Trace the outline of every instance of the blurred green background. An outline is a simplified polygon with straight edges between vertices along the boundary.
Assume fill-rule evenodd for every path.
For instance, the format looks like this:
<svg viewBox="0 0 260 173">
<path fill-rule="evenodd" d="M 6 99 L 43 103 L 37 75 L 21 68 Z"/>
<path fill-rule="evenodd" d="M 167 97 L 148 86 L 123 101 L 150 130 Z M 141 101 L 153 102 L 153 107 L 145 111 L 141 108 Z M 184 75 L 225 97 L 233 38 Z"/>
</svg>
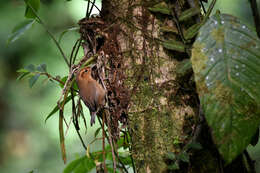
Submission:
<svg viewBox="0 0 260 173">
<path fill-rule="evenodd" d="M 30 64 L 38 65 L 46 62 L 48 72 L 54 76 L 58 75 L 62 77 L 66 75 L 68 70 L 57 48 L 54 44 L 41 25 L 35 23 L 33 27 L 18 40 L 10 45 L 6 44 L 8 37 L 14 27 L 24 20 L 25 3 L 20 0 L 12 0 L 6 1 L 2 0 L 0 8 L 1 23 L 0 24 L 0 110 L 0 173 L 26 173 L 36 169 L 38 173 L 61 172 L 65 166 L 62 160 L 59 145 L 58 118 L 57 113 L 45 123 L 44 120 L 48 114 L 56 104 L 61 94 L 61 89 L 57 84 L 49 82 L 44 82 L 44 76 L 31 89 L 28 84 L 28 80 L 16 81 L 18 75 L 17 70 Z M 77 26 L 77 22 L 85 16 L 85 11 L 87 6 L 87 2 L 83 0 L 74 0 L 70 1 L 62 0 L 57 1 L 53 0 L 42 0 L 39 14 L 51 32 L 58 38 L 63 31 L 69 28 Z M 247 0 L 218 0 L 215 9 L 220 9 L 221 12 L 233 14 L 249 25 L 253 26 L 253 20 L 249 4 Z M 67 157 L 69 162 L 85 154 L 85 152 L 74 130 L 72 124 L 66 136 Z M 75 32 L 67 32 L 62 40 L 61 45 L 67 56 L 69 55 L 75 42 L 79 38 L 79 34 Z M 85 130 L 80 131 L 87 144 L 94 140 L 93 134 L 96 128 L 87 128 L 87 136 Z M 249 147 L 250 153 L 254 159 L 260 160 L 260 144 L 255 147 Z M 100 149 L 101 143 L 97 142 L 91 145 L 91 150 L 95 150 Z M 68 122 L 70 115 L 69 108 L 65 113 Z M 97 5 L 101 7 L 101 2 L 97 0 Z M 83 53 L 81 51 L 77 57 L 81 57 Z M 258 163 L 258 169 L 260 172 L 260 167 Z M 86 120 L 89 122 L 89 115 Z"/>
</svg>

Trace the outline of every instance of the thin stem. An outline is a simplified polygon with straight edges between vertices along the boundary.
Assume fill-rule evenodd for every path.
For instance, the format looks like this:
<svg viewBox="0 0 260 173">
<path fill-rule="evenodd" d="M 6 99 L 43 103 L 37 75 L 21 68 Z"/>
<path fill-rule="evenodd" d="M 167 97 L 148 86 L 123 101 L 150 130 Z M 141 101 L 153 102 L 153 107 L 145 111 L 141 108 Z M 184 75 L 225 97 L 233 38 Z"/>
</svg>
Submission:
<svg viewBox="0 0 260 173">
<path fill-rule="evenodd" d="M 129 146 L 130 154 L 131 152 L 130 156 L 131 160 L 134 173 L 136 173 L 136 170 L 134 162 L 132 155 L 132 147 Z M 130 135 L 130 132 L 129 131 L 128 127 L 127 129 L 128 133 L 127 134 L 126 132 L 127 137 L 126 138 L 128 143 L 130 143 L 131 141 L 131 146 L 132 144 L 132 140 L 131 136 L 130 137 L 130 141 L 128 139 L 128 134 Z"/>
<path fill-rule="evenodd" d="M 202 0 L 199 0 L 200 3 L 202 7 L 204 14 L 206 14 L 206 10 L 203 4 Z"/>
<path fill-rule="evenodd" d="M 74 52 L 76 48 L 76 47 L 81 39 L 77 39 L 77 40 L 72 49 L 69 61 L 70 68 L 71 66 L 73 62 L 72 63 L 74 56 Z M 76 51 L 76 53 L 77 53 L 77 52 Z"/>
<path fill-rule="evenodd" d="M 171 6 L 172 15 L 175 23 L 177 27 L 178 32 L 180 35 L 183 43 L 186 44 L 186 40 L 183 33 L 182 28 L 180 25 L 178 18 L 177 12 L 175 11 L 175 7 L 173 6 Z"/>
<path fill-rule="evenodd" d="M 88 5 L 86 15 L 87 19 L 89 17 L 90 13 L 88 14 L 89 7 L 89 3 L 93 4 L 92 5 L 92 7 L 90 11 L 91 13 L 93 6 L 99 11 L 100 14 L 101 12 L 101 10 L 95 5 L 95 1 L 93 2 L 92 2 L 89 0 L 88 1 Z"/>
<path fill-rule="evenodd" d="M 106 163 L 106 159 L 105 144 L 105 123 L 104 125 L 105 119 L 105 114 L 103 111 L 103 115 L 102 128 L 102 141 L 103 155 L 103 160 L 104 168 L 104 172 L 107 173 Z"/>
<path fill-rule="evenodd" d="M 91 7 L 90 12 L 89 10 L 89 15 L 90 15 L 92 11 L 95 4 L 95 1 L 97 0 L 94 0 Z"/>
<path fill-rule="evenodd" d="M 88 3 L 86 13 L 86 18 L 89 18 L 89 6 L 91 1 L 89 0 L 88 1 Z"/>
<path fill-rule="evenodd" d="M 212 0 L 212 1 L 208 9 L 204 18 L 203 19 L 202 24 L 206 22 L 210 15 L 214 7 L 217 0 Z"/>
<path fill-rule="evenodd" d="M 128 171 L 123 163 L 116 152 L 114 150 L 111 152 L 114 152 L 118 160 L 122 167 L 125 171 L 127 173 L 128 173 Z M 101 127 L 102 124 L 100 118 L 98 116 L 98 120 Z M 105 135 L 108 142 L 109 140 L 109 138 L 107 134 L 106 133 L 105 131 Z M 110 146 L 111 145 L 114 145 L 112 144 L 109 142 Z M 112 150 L 112 146 L 111 147 Z"/>
<path fill-rule="evenodd" d="M 37 14 L 37 12 L 33 9 L 31 5 L 25 1 L 26 4 L 28 4 L 26 5 L 30 7 L 34 14 L 37 18 L 38 19 L 40 24 L 44 27 L 46 31 L 52 39 L 57 47 L 58 47 L 59 50 L 62 55 L 62 56 L 68 67 L 70 67 L 69 64 L 68 60 L 60 45 L 56 39 L 55 38 L 53 34 L 49 31 L 47 27 L 41 19 Z"/>
<path fill-rule="evenodd" d="M 74 118 L 77 118 L 76 115 L 75 111 L 76 113 L 76 108 L 75 103 L 73 91 L 71 89 L 72 101 L 72 109 L 73 123 L 76 131 L 78 135 L 83 147 L 84 147 L 85 150 L 87 150 L 87 148 L 79 132 L 79 128 L 77 122 L 76 124 L 76 119 Z"/>
<path fill-rule="evenodd" d="M 113 172 L 115 173 L 116 171 L 116 161 L 115 154 L 116 152 L 114 148 L 111 130 L 110 124 L 110 120 L 109 118 L 111 117 L 107 117 L 107 116 L 104 111 L 106 122 L 107 122 L 108 136 L 109 142 L 111 146 L 112 153 L 113 163 Z"/>
<path fill-rule="evenodd" d="M 257 4 L 256 0 L 250 0 L 250 3 L 254 19 L 254 24 L 255 22 L 256 31 L 259 39 L 260 37 L 260 17 L 258 11 Z"/>
<path fill-rule="evenodd" d="M 251 173 L 256 173 L 254 162 L 251 158 L 248 152 L 246 151 L 248 150 L 244 150 L 244 154 L 246 158 L 246 160 L 249 166 L 250 172 Z"/>
<path fill-rule="evenodd" d="M 73 65 L 74 64 L 78 53 L 79 49 L 80 48 L 82 39 L 80 39 L 78 45 L 77 50 L 76 48 L 76 52 L 72 60 Z"/>
</svg>

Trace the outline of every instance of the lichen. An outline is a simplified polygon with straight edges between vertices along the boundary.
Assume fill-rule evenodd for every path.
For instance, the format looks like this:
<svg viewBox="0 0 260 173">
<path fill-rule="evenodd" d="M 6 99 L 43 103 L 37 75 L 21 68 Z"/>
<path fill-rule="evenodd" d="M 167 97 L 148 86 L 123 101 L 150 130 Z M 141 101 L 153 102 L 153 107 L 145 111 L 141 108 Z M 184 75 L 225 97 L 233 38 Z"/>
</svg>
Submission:
<svg viewBox="0 0 260 173">
<path fill-rule="evenodd" d="M 217 81 L 216 80 L 216 84 L 214 88 L 213 89 L 212 94 L 213 92 L 215 96 L 219 103 L 223 105 L 230 104 L 234 104 L 234 97 L 232 89 L 227 86 L 223 85 L 221 82 Z"/>
<path fill-rule="evenodd" d="M 211 34 L 214 39 L 217 43 L 218 44 L 223 44 L 224 42 L 224 27 L 218 27 L 220 28 L 216 28 L 212 30 Z"/>
<path fill-rule="evenodd" d="M 198 42 L 195 42 L 193 46 L 192 53 L 191 62 L 192 60 L 192 66 L 194 71 L 196 75 L 200 75 L 200 71 L 201 73 L 206 67 L 206 62 L 208 61 L 208 57 L 202 52 L 203 48 L 207 47 L 202 43 Z"/>
</svg>

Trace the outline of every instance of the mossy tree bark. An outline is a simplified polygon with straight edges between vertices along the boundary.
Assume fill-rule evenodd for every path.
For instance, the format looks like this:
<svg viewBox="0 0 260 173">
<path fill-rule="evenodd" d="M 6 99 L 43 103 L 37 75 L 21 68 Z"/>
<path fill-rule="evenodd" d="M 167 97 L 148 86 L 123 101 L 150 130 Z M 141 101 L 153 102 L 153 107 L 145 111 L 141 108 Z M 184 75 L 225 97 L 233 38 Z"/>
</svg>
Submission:
<svg viewBox="0 0 260 173">
<path fill-rule="evenodd" d="M 165 156 L 168 152 L 179 153 L 185 144 L 189 142 L 194 134 L 195 125 L 198 120 L 199 110 L 199 103 L 191 73 L 179 77 L 176 72 L 178 65 L 181 61 L 190 57 L 189 48 L 185 52 L 169 51 L 163 48 L 162 44 L 162 40 L 170 39 L 180 41 L 181 37 L 176 34 L 165 34 L 159 31 L 162 26 L 169 26 L 177 31 L 173 18 L 158 14 L 151 13 L 148 8 L 163 1 L 161 0 L 102 0 L 102 6 L 101 17 L 109 27 L 104 31 L 107 38 L 102 49 L 104 52 L 104 56 L 108 58 L 108 69 L 115 68 L 120 69 L 125 78 L 120 77 L 119 84 L 123 84 L 126 90 L 124 96 L 128 97 L 127 108 L 128 121 L 132 139 L 132 155 L 138 172 L 151 172 L 155 173 L 164 172 L 171 172 L 168 168 L 169 162 Z M 180 172 L 217 172 L 221 170 L 220 158 L 212 145 L 211 138 L 207 136 L 203 140 L 209 140 L 203 143 L 203 149 L 192 155 L 190 162 L 181 164 Z M 170 7 L 175 9 L 177 15 L 189 8 L 199 6 L 198 0 L 180 0 L 166 3 Z M 199 21 L 199 16 L 195 16 L 181 25 L 184 30 Z M 119 90 L 115 95 L 118 97 L 122 96 Z M 113 65 L 109 64 L 111 60 Z M 192 45 L 192 41 L 188 44 Z"/>
</svg>

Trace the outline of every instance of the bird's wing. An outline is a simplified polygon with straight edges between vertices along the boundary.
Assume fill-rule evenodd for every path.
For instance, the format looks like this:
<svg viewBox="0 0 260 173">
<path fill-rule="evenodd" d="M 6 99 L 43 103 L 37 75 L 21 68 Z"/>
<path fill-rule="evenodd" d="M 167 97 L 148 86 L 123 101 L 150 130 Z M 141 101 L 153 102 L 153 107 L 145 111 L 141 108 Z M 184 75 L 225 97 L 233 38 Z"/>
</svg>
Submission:
<svg viewBox="0 0 260 173">
<path fill-rule="evenodd" d="M 95 95 L 97 94 L 93 93 L 90 92 L 96 92 L 95 87 L 96 86 L 92 83 L 88 83 L 88 86 L 86 90 L 80 92 L 84 92 L 80 95 L 84 97 L 83 99 L 82 97 L 82 99 L 87 107 L 89 108 L 90 112 L 96 112 L 97 110 L 97 104 L 95 99 Z"/>
</svg>

